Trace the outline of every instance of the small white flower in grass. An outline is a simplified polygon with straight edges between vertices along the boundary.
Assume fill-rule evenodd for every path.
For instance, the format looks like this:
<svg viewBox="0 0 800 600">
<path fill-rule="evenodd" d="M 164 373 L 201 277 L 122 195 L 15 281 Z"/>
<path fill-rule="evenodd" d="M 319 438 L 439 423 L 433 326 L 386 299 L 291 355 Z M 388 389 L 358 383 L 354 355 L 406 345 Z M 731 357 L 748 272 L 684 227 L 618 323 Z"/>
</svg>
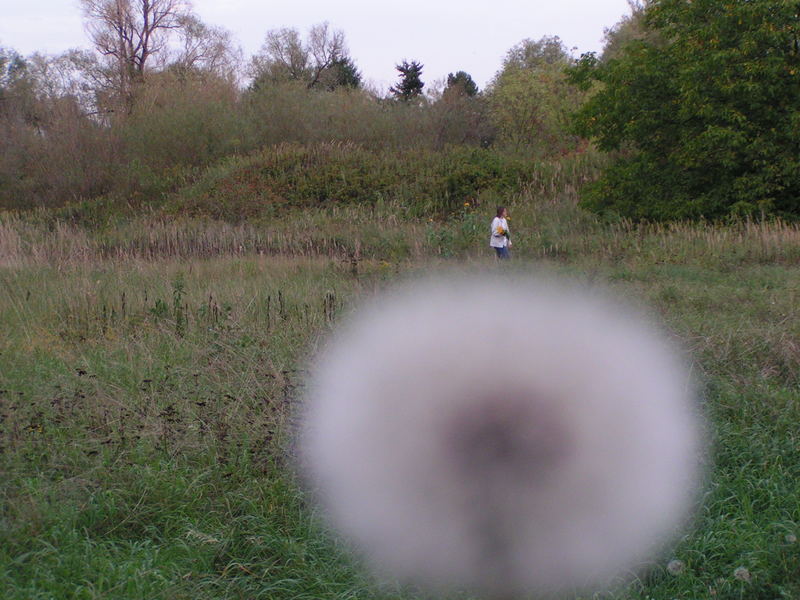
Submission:
<svg viewBox="0 0 800 600">
<path fill-rule="evenodd" d="M 685 570 L 685 564 L 682 560 L 673 559 L 668 563 L 666 568 L 669 573 L 673 575 L 677 575 L 682 574 Z"/>
<path fill-rule="evenodd" d="M 735 579 L 746 582 L 751 582 L 751 573 L 746 567 L 740 566 L 735 569 L 733 575 Z"/>
<path fill-rule="evenodd" d="M 793 544 L 797 542 L 797 538 L 796 535 L 792 534 L 787 534 L 784 539 L 786 543 Z"/>
<path fill-rule="evenodd" d="M 578 586 L 599 585 L 650 556 L 675 530 L 691 501 L 699 469 L 698 428 L 685 369 L 651 328 L 604 302 L 557 289 L 552 283 L 520 285 L 486 279 L 420 283 L 376 301 L 342 329 L 321 355 L 310 390 L 302 446 L 305 463 L 333 525 L 356 545 L 368 561 L 384 573 L 436 589 L 469 588 L 493 595 L 559 591 Z"/>
</svg>

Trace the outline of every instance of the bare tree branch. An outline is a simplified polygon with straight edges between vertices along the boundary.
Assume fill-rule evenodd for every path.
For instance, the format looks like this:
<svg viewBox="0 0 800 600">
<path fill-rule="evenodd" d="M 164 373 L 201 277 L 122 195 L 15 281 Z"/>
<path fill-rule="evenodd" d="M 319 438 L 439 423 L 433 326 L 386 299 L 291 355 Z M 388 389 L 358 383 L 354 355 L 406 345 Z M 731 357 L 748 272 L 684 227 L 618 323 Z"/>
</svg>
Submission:
<svg viewBox="0 0 800 600">
<path fill-rule="evenodd" d="M 341 30 L 331 30 L 328 23 L 321 23 L 310 28 L 305 44 L 296 29 L 276 29 L 268 32 L 260 52 L 253 57 L 251 69 L 255 80 L 264 79 L 275 82 L 291 80 L 305 82 L 308 87 L 315 87 L 322 83 L 326 73 L 330 72 L 335 63 L 347 58 L 347 51 L 344 34 Z"/>
<path fill-rule="evenodd" d="M 170 59 L 170 64 L 180 70 L 186 72 L 190 71 L 210 73 L 219 77 L 238 80 L 239 65 L 242 61 L 241 49 L 235 46 L 230 32 L 224 29 L 207 25 L 194 15 L 186 15 L 180 19 L 180 46 Z"/>
<path fill-rule="evenodd" d="M 164 50 L 168 41 L 168 35 L 171 30 L 181 27 L 181 19 L 191 12 L 185 0 L 80 0 L 87 21 L 86 25 L 87 31 L 99 53 L 113 60 L 118 71 L 120 92 L 127 93 L 132 81 L 143 76 L 150 58 Z"/>
<path fill-rule="evenodd" d="M 345 56 L 347 51 L 346 50 L 344 39 L 344 34 L 341 30 L 329 31 L 329 24 L 326 22 L 314 26 L 310 29 L 308 39 L 308 53 L 314 58 L 313 72 L 308 85 L 312 87 L 318 83 L 322 73 L 331 66 L 333 62 Z"/>
</svg>

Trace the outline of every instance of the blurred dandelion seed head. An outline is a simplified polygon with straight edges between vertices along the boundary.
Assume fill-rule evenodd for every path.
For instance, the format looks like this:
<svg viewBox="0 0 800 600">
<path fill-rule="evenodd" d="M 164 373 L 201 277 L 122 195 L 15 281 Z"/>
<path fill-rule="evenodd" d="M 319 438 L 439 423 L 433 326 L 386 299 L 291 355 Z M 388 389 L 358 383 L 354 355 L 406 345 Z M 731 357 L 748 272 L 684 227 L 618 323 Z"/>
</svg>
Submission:
<svg viewBox="0 0 800 600">
<path fill-rule="evenodd" d="M 669 573 L 673 575 L 678 575 L 682 574 L 685 570 L 685 564 L 682 560 L 673 559 L 668 563 L 666 568 Z"/>
<path fill-rule="evenodd" d="M 735 569 L 733 573 L 734 578 L 738 580 L 746 582 L 750 582 L 752 578 L 749 570 L 745 566 L 740 566 Z"/>
<path fill-rule="evenodd" d="M 522 284 L 470 278 L 412 284 L 378 299 L 343 326 L 319 357 L 310 391 L 301 444 L 304 463 L 331 522 L 382 573 L 436 589 L 469 588 L 493 594 L 559 591 L 577 586 L 601 585 L 656 552 L 685 516 L 699 475 L 699 430 L 686 369 L 653 328 L 607 301 L 548 282 Z"/>
</svg>

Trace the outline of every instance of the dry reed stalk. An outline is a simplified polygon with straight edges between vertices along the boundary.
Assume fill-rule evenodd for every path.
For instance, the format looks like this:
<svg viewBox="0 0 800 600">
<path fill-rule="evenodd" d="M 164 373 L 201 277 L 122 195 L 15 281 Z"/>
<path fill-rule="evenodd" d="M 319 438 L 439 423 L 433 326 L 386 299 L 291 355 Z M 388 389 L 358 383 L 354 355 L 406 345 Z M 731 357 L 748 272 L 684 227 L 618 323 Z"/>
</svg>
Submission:
<svg viewBox="0 0 800 600">
<path fill-rule="evenodd" d="M 23 265 L 23 250 L 22 239 L 17 230 L 9 222 L 0 222 L 0 266 L 5 267 L 14 267 Z"/>
</svg>

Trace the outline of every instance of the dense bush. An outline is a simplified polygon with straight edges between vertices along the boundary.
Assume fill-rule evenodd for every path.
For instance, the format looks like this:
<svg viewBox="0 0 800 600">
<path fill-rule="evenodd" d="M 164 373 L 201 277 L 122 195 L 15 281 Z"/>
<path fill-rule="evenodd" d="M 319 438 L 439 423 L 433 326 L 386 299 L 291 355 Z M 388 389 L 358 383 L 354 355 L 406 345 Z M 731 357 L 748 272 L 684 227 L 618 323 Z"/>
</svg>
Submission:
<svg viewBox="0 0 800 600">
<path fill-rule="evenodd" d="M 35 103 L 33 113 L 24 116 L 12 114 L 0 119 L 0 208 L 28 208 L 32 206 L 54 206 L 103 193 L 111 186 L 116 170 L 117 145 L 112 132 L 81 116 L 80 110 L 69 98 L 40 100 Z"/>
<path fill-rule="evenodd" d="M 124 145 L 126 158 L 148 166 L 155 171 L 164 171 L 180 166 L 198 166 L 205 165 L 242 149 L 246 132 L 241 117 L 237 115 L 238 105 L 237 91 L 232 82 L 216 78 L 176 77 L 167 72 L 150 78 L 140 89 L 130 115 L 120 120 L 117 126 Z"/>
<path fill-rule="evenodd" d="M 204 79 L 160 73 L 139 85 L 127 114 L 87 112 L 74 95 L 57 95 L 37 88 L 43 83 L 32 79 L 26 87 L 9 96 L 0 111 L 0 208 L 29 208 L 37 206 L 59 206 L 109 194 L 129 199 L 133 195 L 168 188 L 177 171 L 191 167 L 204 166 L 242 148 L 246 125 L 237 113 L 238 91 L 232 82 L 216 79 Z"/>
</svg>

